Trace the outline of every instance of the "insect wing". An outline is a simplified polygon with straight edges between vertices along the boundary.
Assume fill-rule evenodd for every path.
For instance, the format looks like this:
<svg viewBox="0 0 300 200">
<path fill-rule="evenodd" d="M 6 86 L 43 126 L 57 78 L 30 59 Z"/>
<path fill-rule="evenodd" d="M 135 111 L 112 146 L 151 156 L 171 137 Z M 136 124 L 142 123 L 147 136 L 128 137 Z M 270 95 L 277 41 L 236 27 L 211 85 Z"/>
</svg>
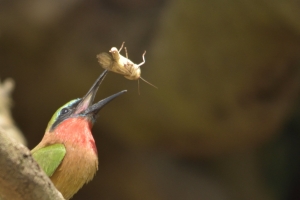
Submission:
<svg viewBox="0 0 300 200">
<path fill-rule="evenodd" d="M 103 68 L 116 73 L 123 75 L 129 75 L 130 71 L 124 66 L 123 62 L 118 62 L 113 59 L 112 55 L 104 52 L 97 55 L 98 61 L 99 63 Z"/>
<path fill-rule="evenodd" d="M 103 52 L 105 53 L 101 53 L 97 55 L 98 61 L 103 68 L 109 70 L 111 70 L 113 62 L 114 62 L 112 56 L 110 54 Z"/>
</svg>

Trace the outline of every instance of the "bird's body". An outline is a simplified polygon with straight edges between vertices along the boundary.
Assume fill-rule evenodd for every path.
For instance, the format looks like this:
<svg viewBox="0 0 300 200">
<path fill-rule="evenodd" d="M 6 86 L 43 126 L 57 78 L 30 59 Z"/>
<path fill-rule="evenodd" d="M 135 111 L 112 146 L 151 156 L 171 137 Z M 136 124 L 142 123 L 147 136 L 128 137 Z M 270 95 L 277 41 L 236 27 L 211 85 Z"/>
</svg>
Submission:
<svg viewBox="0 0 300 200">
<path fill-rule="evenodd" d="M 62 122 L 54 133 L 46 133 L 43 138 L 41 142 L 32 150 L 32 154 L 33 154 L 40 149 L 55 144 L 64 144 L 66 151 L 66 153 L 61 163 L 50 178 L 53 183 L 56 187 L 63 195 L 65 199 L 70 199 L 83 185 L 91 180 L 94 176 L 98 168 L 98 160 L 97 151 L 94 139 L 92 135 L 91 130 L 92 125 L 82 118 L 71 118 Z M 72 137 L 69 135 L 72 134 Z"/>
<path fill-rule="evenodd" d="M 69 102 L 57 110 L 51 119 L 41 142 L 31 151 L 33 157 L 50 178 L 57 189 L 61 192 L 65 199 L 70 199 L 82 186 L 93 178 L 98 168 L 98 158 L 96 145 L 91 130 L 94 122 L 99 110 L 110 101 L 121 94 L 126 91 L 120 92 L 105 99 L 93 105 L 92 104 L 98 88 L 101 82 L 104 78 L 107 72 L 106 71 L 100 75 L 100 76 L 85 97 L 81 99 L 76 99 Z"/>
</svg>

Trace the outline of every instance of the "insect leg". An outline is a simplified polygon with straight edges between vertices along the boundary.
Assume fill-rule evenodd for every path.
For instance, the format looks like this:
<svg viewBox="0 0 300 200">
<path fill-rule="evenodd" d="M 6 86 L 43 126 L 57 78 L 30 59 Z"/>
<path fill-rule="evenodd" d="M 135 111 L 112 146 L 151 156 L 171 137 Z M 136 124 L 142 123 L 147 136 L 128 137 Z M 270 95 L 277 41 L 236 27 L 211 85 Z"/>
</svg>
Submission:
<svg viewBox="0 0 300 200">
<path fill-rule="evenodd" d="M 145 51 L 142 56 L 143 60 L 143 62 L 141 62 L 141 63 L 136 66 L 139 67 L 145 63 L 145 57 L 146 51 Z"/>
<path fill-rule="evenodd" d="M 123 42 L 119 50 L 118 51 L 120 54 L 120 50 L 121 51 L 123 47 L 125 42 Z"/>
<path fill-rule="evenodd" d="M 135 69 L 134 65 L 136 65 L 129 62 L 126 64 L 124 64 L 124 65 L 129 72 L 130 73 L 132 74 L 135 70 Z M 126 57 L 129 61 L 128 56 L 128 52 L 126 47 L 124 47 L 126 55 Z"/>
<path fill-rule="evenodd" d="M 124 46 L 126 57 L 128 60 L 128 54 L 126 46 L 125 48 Z"/>
</svg>

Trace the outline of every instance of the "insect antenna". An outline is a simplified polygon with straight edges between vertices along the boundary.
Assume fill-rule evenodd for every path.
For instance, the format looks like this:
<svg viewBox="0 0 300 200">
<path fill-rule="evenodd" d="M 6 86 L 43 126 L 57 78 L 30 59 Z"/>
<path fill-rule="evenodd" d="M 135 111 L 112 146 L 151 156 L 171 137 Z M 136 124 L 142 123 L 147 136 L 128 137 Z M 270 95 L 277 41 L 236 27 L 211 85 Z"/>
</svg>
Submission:
<svg viewBox="0 0 300 200">
<path fill-rule="evenodd" d="M 152 86 L 157 89 L 159 88 L 157 87 L 144 79 L 140 76 L 139 78 L 148 84 Z M 138 81 L 138 83 L 139 83 L 139 82 Z"/>
</svg>

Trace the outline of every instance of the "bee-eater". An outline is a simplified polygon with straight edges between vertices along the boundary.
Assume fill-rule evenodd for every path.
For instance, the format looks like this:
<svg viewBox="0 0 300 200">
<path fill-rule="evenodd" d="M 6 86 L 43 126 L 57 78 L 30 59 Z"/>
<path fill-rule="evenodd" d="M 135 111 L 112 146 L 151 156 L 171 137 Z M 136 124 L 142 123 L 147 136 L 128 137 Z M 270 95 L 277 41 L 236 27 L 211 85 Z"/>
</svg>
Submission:
<svg viewBox="0 0 300 200">
<path fill-rule="evenodd" d="M 126 91 L 124 90 L 100 101 L 92 105 L 94 99 L 98 89 L 102 81 L 107 73 L 106 69 L 99 77 L 85 96 L 71 101 L 62 106 L 56 111 L 48 124 L 42 141 L 31 151 L 33 157 L 50 178 L 57 189 L 61 192 L 65 199 L 70 199 L 83 185 L 91 180 L 95 174 L 98 168 L 98 157 L 97 150 L 94 139 L 91 132 L 91 129 L 96 119 L 97 114 L 101 108 L 113 99 Z"/>
</svg>

